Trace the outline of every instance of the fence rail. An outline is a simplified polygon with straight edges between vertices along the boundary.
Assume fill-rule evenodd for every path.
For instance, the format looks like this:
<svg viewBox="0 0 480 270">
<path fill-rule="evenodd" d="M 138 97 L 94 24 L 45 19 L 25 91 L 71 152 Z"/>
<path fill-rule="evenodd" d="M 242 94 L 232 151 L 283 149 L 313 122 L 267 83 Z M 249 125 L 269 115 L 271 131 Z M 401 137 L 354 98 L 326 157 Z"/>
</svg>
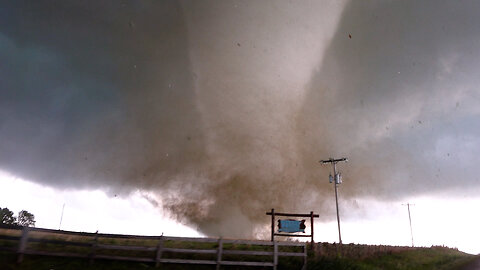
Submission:
<svg viewBox="0 0 480 270">
<path fill-rule="evenodd" d="M 77 232 L 4 225 L 0 225 L 0 240 L 18 242 L 17 244 L 9 247 L 1 243 L 0 250 L 8 250 L 18 253 L 17 262 L 21 263 L 26 255 L 56 256 L 89 259 L 92 264 L 96 259 L 131 261 L 153 263 L 158 267 L 162 263 L 200 264 L 215 265 L 217 270 L 223 265 L 246 266 L 257 266 L 277 268 L 279 257 L 303 257 L 303 264 L 302 269 L 306 270 L 307 256 L 307 250 L 306 243 L 279 241 L 242 240 L 233 239 L 211 238 L 174 237 L 168 236 L 144 236 Z M 246 261 L 224 260 L 225 255 L 230 257 L 239 255 L 254 256 L 271 256 L 271 261 Z M 164 256 L 165 253 L 178 254 L 208 254 L 216 259 L 199 259 L 169 258 Z M 61 251 L 40 250 L 29 247 L 28 243 L 35 243 L 55 245 L 62 247 Z M 151 245 L 107 243 L 101 241 L 108 239 L 120 239 L 127 241 L 149 240 Z M 101 250 L 120 251 L 130 251 L 140 253 L 151 252 L 152 256 L 139 255 L 129 256 L 114 254 L 101 254 Z M 238 249 L 238 245 L 273 247 L 273 250 L 246 250 Z M 165 246 L 165 242 L 172 243 L 189 242 L 188 248 L 169 247 Z M 279 251 L 279 247 L 298 247 L 302 252 L 284 251 Z M 83 248 L 83 252 L 63 250 L 67 246 Z M 192 243 L 209 243 L 213 245 L 202 248 L 196 246 L 192 247 Z M 68 240 L 73 237 L 81 237 L 83 241 Z M 60 235 L 65 239 L 48 239 Z M 5 230 L 10 230 L 10 235 L 4 234 Z M 40 233 L 42 237 L 32 235 Z M 15 232 L 21 236 L 14 236 Z"/>
</svg>

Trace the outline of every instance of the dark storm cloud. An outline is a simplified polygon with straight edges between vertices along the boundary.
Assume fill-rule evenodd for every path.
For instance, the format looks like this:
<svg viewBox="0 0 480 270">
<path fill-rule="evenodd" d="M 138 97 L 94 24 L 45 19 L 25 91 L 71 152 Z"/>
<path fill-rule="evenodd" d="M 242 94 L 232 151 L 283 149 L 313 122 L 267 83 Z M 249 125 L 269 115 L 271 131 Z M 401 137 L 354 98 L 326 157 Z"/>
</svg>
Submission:
<svg viewBox="0 0 480 270">
<path fill-rule="evenodd" d="M 244 1 L 134 2 L 16 1 L 6 3 L 0 14 L 0 169 L 30 180 L 62 188 L 100 188 L 109 192 L 126 193 L 136 190 L 150 191 L 146 198 L 179 220 L 194 226 L 207 235 L 251 236 L 262 232 L 266 220 L 262 213 L 272 207 L 286 211 L 320 211 L 325 219 L 332 217 L 331 188 L 327 181 L 328 169 L 317 162 L 322 158 L 348 156 L 352 162 L 341 166 L 345 178 L 342 194 L 351 206 L 354 199 L 369 196 L 384 199 L 394 199 L 434 191 L 449 190 L 457 184 L 449 180 L 458 170 L 464 184 L 478 186 L 474 164 L 476 150 L 480 150 L 476 117 L 479 113 L 476 69 L 479 58 L 476 3 L 424 2 L 351 2 L 346 5 L 336 28 L 336 14 L 343 5 L 314 1 L 301 3 Z"/>
<path fill-rule="evenodd" d="M 479 159 L 472 155 L 480 145 L 478 140 L 479 126 L 473 119 L 478 116 L 479 111 L 476 104 L 480 101 L 479 82 L 476 72 L 478 68 L 480 33 L 477 26 L 479 22 L 476 12 L 479 7 L 477 2 L 467 1 L 456 3 L 445 1 L 352 1 L 345 8 L 338 28 L 319 71 L 314 74 L 303 111 L 299 118 L 299 129 L 306 131 L 299 141 L 300 146 L 308 145 L 302 156 L 309 158 L 315 150 L 334 155 L 346 155 L 351 157 L 351 163 L 346 168 L 346 173 L 351 181 L 343 187 L 350 197 L 366 194 L 379 198 L 390 199 L 453 188 L 459 184 L 478 188 L 477 170 L 470 166 L 472 161 Z M 473 159 L 469 161 L 465 160 L 467 156 Z"/>
<path fill-rule="evenodd" d="M 113 2 L 107 5 L 94 2 L 74 2 L 57 1 L 46 3 L 28 1 L 11 3 L 10 10 L 16 14 L 4 18 L 1 29 L 3 74 L 0 105 L 1 109 L 2 168 L 26 178 L 64 187 L 97 187 L 130 190 L 141 179 L 165 178 L 163 174 L 175 173 L 178 169 L 176 164 L 181 162 L 183 170 L 199 161 L 202 145 L 202 135 L 199 118 L 194 103 L 195 96 L 192 86 L 192 75 L 188 55 L 186 30 L 181 8 L 177 2 L 145 3 L 132 5 Z"/>
</svg>

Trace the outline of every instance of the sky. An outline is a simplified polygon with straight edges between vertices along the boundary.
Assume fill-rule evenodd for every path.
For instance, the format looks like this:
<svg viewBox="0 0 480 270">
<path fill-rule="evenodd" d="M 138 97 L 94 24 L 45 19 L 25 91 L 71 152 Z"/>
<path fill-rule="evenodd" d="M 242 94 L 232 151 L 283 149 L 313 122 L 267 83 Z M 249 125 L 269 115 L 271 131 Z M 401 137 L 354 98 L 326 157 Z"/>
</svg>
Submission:
<svg viewBox="0 0 480 270">
<path fill-rule="evenodd" d="M 344 242 L 410 245 L 408 216 L 402 203 L 411 202 L 414 233 L 419 245 L 444 244 L 479 254 L 477 234 L 480 185 L 477 154 L 480 149 L 478 69 L 480 33 L 477 1 L 306 1 L 299 3 L 284 1 L 106 1 L 99 3 L 95 1 L 6 1 L 0 12 L 0 206 L 19 211 L 25 208 L 37 215 L 37 226 L 58 228 L 60 207 L 65 204 L 65 228 L 76 230 L 153 234 L 219 236 L 246 238 L 266 238 L 269 227 L 263 212 L 272 208 L 287 212 L 319 212 L 317 241 L 336 241 L 336 224 L 332 185 L 327 184 L 330 167 L 319 164 L 319 159 L 349 157 L 349 163 L 339 165 L 344 181 L 340 188 L 340 207 Z M 127 213 L 137 213 L 154 224 L 142 227 Z M 96 217 L 87 223 L 77 219 L 91 213 Z"/>
</svg>

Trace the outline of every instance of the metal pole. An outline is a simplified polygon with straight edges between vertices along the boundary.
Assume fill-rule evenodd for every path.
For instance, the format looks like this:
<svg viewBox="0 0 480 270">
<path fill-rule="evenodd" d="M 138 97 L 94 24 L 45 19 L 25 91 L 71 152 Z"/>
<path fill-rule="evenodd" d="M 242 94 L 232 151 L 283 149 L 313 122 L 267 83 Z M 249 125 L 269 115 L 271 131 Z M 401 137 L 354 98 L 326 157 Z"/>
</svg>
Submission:
<svg viewBox="0 0 480 270">
<path fill-rule="evenodd" d="M 334 167 L 334 174 L 335 192 L 336 207 L 337 217 L 338 231 L 339 237 L 339 243 L 341 246 L 342 242 L 341 235 L 340 220 L 339 215 L 338 198 L 338 185 L 336 179 L 337 181 L 336 163 L 333 163 Z"/>
</svg>

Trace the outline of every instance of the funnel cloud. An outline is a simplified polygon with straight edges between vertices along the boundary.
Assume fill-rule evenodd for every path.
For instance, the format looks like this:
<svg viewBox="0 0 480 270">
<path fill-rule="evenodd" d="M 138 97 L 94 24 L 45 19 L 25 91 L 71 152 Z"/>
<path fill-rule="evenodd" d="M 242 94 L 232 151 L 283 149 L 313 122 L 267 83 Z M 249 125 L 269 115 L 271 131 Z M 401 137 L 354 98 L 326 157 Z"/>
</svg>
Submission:
<svg viewBox="0 0 480 270">
<path fill-rule="evenodd" d="M 344 180 L 341 190 L 343 204 L 355 207 L 357 198 L 372 198 L 383 201 L 396 200 L 409 196 L 447 192 L 452 196 L 471 195 L 480 188 L 476 154 L 480 149 L 480 136 L 478 75 L 480 31 L 477 2 L 419 1 L 370 1 L 366 2 L 310 1 L 295 3 L 284 1 L 82 1 L 16 1 L 4 3 L 0 15 L 0 170 L 41 184 L 64 189 L 100 189 L 123 197 L 136 190 L 148 191 L 147 199 L 180 222 L 186 223 L 211 236 L 261 237 L 268 228 L 264 212 L 272 207 L 281 211 L 319 212 L 323 220 L 334 219 L 331 197 L 332 188 L 327 179 L 330 168 L 317 162 L 330 157 L 349 157 L 349 163 L 340 165 Z"/>
</svg>

